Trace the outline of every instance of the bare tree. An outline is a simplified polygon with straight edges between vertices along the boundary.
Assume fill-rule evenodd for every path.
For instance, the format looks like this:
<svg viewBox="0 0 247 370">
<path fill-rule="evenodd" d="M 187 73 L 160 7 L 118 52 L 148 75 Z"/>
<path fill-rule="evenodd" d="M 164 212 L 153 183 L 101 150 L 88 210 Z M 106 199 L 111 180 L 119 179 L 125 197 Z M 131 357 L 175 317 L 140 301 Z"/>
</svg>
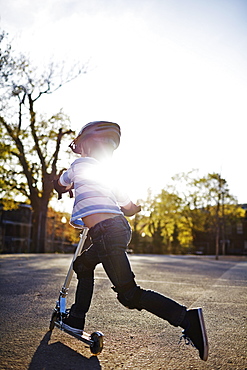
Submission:
<svg viewBox="0 0 247 370">
<path fill-rule="evenodd" d="M 47 95 L 52 93 L 73 79 L 86 72 L 86 67 L 76 67 L 64 76 L 64 63 L 60 68 L 52 63 L 42 72 L 33 66 L 25 56 L 21 55 L 15 56 L 10 46 L 6 41 L 6 35 L 3 31 L 0 36 L 0 46 L 4 45 L 0 52 L 0 102 L 1 106 L 0 121 L 1 125 L 0 134 L 2 138 L 1 143 L 1 157 L 2 163 L 0 167 L 2 191 L 1 199 L 12 199 L 21 194 L 32 205 L 33 215 L 32 251 L 45 252 L 46 221 L 48 205 L 53 193 L 53 185 L 52 181 L 58 174 L 62 167 L 62 162 L 59 155 L 62 141 L 71 136 L 71 132 L 69 118 L 61 111 L 48 118 L 37 114 L 37 102 Z"/>
</svg>

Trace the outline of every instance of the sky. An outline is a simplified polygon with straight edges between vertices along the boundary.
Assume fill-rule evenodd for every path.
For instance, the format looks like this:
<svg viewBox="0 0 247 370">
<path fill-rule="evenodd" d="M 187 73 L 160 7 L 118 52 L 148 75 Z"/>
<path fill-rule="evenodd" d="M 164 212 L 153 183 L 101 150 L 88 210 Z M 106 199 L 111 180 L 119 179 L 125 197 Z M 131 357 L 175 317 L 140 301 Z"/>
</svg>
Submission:
<svg viewBox="0 0 247 370">
<path fill-rule="evenodd" d="M 41 108 L 48 114 L 56 113 L 61 109 L 70 116 L 72 129 L 78 132 L 83 125 L 93 120 L 106 120 L 119 123 L 122 131 L 121 145 L 114 155 L 117 176 L 133 201 L 145 197 L 149 188 L 155 193 L 166 187 L 173 175 L 198 169 L 201 176 L 216 172 L 226 179 L 231 193 L 238 198 L 239 203 L 247 203 L 247 170 L 246 166 L 247 128 L 247 0 L 42 0 L 0 0 L 0 27 L 8 33 L 14 49 L 26 53 L 38 65 L 42 66 L 51 60 L 58 62 L 65 61 L 68 68 L 78 61 L 87 64 L 87 73 L 82 75 L 50 96 Z"/>
</svg>

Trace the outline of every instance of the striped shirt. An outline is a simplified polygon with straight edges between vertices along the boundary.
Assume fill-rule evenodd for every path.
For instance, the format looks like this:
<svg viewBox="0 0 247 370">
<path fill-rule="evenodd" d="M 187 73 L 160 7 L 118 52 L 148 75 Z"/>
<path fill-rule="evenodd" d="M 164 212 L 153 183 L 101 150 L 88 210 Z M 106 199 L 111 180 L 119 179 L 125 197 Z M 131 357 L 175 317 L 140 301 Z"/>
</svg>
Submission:
<svg viewBox="0 0 247 370">
<path fill-rule="evenodd" d="M 68 186 L 74 183 L 75 195 L 75 199 L 70 222 L 74 227 L 83 226 L 82 218 L 97 213 L 111 213 L 120 215 L 124 215 L 119 207 L 126 206 L 130 201 L 128 195 L 113 188 L 107 182 L 107 174 L 104 170 L 99 161 L 91 157 L 81 157 L 73 162 L 68 170 L 65 171 L 61 176 L 59 180 L 63 186 Z"/>
</svg>

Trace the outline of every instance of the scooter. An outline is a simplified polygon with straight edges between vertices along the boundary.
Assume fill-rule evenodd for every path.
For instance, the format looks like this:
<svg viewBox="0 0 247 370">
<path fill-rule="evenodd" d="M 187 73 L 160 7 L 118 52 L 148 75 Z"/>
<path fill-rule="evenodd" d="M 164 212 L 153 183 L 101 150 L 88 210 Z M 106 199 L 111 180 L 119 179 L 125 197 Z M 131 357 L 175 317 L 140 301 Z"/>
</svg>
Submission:
<svg viewBox="0 0 247 370">
<path fill-rule="evenodd" d="M 75 334 L 65 329 L 62 320 L 68 316 L 69 311 L 66 307 L 66 296 L 67 298 L 70 283 L 73 276 L 73 263 L 77 257 L 80 255 L 87 237 L 87 234 L 89 229 L 85 227 L 77 227 L 81 229 L 80 236 L 80 240 L 77 247 L 75 252 L 64 283 L 59 294 L 59 296 L 52 314 L 49 327 L 50 331 L 51 331 L 56 327 L 90 346 L 90 350 L 93 355 L 97 356 L 102 352 L 103 346 L 103 339 L 104 335 L 99 331 L 93 332 L 91 335 L 83 331 L 82 335 Z"/>
</svg>

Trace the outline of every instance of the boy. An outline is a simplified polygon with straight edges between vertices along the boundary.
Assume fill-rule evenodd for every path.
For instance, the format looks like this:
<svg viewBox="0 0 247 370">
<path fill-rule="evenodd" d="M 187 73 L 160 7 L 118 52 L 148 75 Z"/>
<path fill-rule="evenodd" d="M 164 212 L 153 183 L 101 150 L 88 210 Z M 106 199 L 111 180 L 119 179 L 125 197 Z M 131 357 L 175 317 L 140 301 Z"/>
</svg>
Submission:
<svg viewBox="0 0 247 370">
<path fill-rule="evenodd" d="M 141 210 L 140 206 L 134 204 L 127 195 L 109 187 L 102 177 L 101 166 L 100 162 L 112 155 L 115 149 L 119 146 L 121 134 L 119 124 L 105 121 L 97 121 L 89 123 L 83 127 L 76 138 L 69 146 L 73 151 L 82 157 L 74 161 L 69 169 L 62 174 L 54 187 L 59 194 L 70 191 L 73 186 L 75 190 L 75 200 L 71 218 L 72 225 L 82 221 L 88 229 L 93 244 L 79 256 L 74 263 L 74 269 L 77 274 L 78 281 L 74 304 L 72 306 L 68 317 L 63 320 L 64 328 L 74 333 L 82 335 L 84 327 L 86 314 L 89 309 L 93 293 L 94 277 L 94 271 L 97 264 L 101 263 L 113 286 L 113 290 L 117 293 L 117 298 L 121 304 L 131 309 L 146 310 L 167 321 L 174 326 L 179 326 L 183 328 L 183 338 L 198 349 L 200 358 L 206 362 L 208 355 L 208 345 L 205 325 L 201 308 L 187 310 L 186 307 L 156 292 L 149 290 L 145 290 L 137 286 L 126 252 L 127 247 L 131 238 L 131 230 L 128 222 L 124 216 L 132 216 Z"/>
</svg>

